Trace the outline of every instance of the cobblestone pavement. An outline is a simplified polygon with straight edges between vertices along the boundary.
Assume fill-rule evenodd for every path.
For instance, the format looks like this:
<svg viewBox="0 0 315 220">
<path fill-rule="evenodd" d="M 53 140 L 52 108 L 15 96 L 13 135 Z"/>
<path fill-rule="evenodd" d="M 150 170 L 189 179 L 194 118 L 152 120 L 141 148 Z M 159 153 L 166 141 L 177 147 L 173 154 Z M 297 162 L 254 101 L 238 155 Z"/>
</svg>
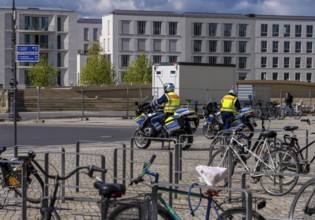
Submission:
<svg viewBox="0 0 315 220">
<path fill-rule="evenodd" d="M 115 165 L 117 164 L 118 182 L 123 182 L 123 152 L 126 152 L 126 183 L 128 183 L 134 170 L 134 177 L 141 170 L 143 163 L 149 159 L 152 154 L 156 154 L 157 157 L 152 169 L 160 174 L 161 183 L 169 184 L 171 176 L 174 183 L 174 176 L 170 174 L 170 152 L 173 152 L 174 144 L 171 142 L 170 150 L 161 148 L 161 143 L 154 143 L 146 150 L 135 149 L 131 151 L 131 146 L 130 142 L 122 143 L 94 143 L 91 139 L 91 143 L 80 143 L 80 158 L 75 154 L 77 147 L 76 145 L 59 146 L 25 147 L 19 149 L 19 153 L 22 154 L 30 149 L 37 153 L 37 158 L 43 165 L 45 154 L 49 156 L 49 169 L 50 173 L 61 172 L 62 157 L 61 150 L 63 147 L 65 151 L 65 163 L 66 173 L 75 168 L 77 161 L 82 165 L 88 165 L 93 164 L 101 167 L 102 154 L 105 156 L 106 167 L 108 170 L 106 177 L 106 182 L 112 182 L 113 178 Z M 96 201 L 99 197 L 98 193 L 93 187 L 94 180 L 81 173 L 79 178 L 80 182 L 79 192 L 76 192 L 76 181 L 75 176 L 65 182 L 65 197 L 76 197 L 64 202 L 58 200 L 58 212 L 61 218 L 71 220 L 100 219 L 100 212 Z M 286 219 L 288 215 L 290 206 L 294 196 L 301 185 L 314 174 L 314 167 L 311 167 L 311 173 L 306 177 L 300 177 L 297 185 L 289 194 L 282 196 L 271 196 L 265 193 L 259 183 L 254 184 L 249 181 L 246 182 L 246 186 L 252 193 L 254 201 L 264 198 L 266 201 L 266 207 L 257 211 L 263 215 L 266 219 Z M 205 165 L 208 161 L 208 151 L 211 140 L 206 139 L 200 132 L 194 138 L 194 144 L 191 149 L 183 152 L 182 177 L 179 183 L 181 188 L 187 190 L 192 182 L 198 182 L 198 176 L 194 169 L 198 165 Z M 9 198 L 0 211 L 0 219 L 10 219 L 15 220 L 22 219 L 21 212 L 20 201 L 14 197 L 14 193 L 8 193 Z M 282 128 L 286 125 L 298 125 L 300 128 L 297 134 L 301 142 L 305 141 L 306 128 L 311 133 L 312 127 L 294 119 L 289 118 L 285 120 L 276 120 L 271 122 L 270 128 L 278 130 L 278 136 L 282 138 Z M 75 123 L 79 124 L 90 123 L 100 123 L 122 125 L 133 125 L 134 121 L 112 118 L 99 118 L 86 121 L 82 121 L 73 119 L 55 120 L 46 120 L 46 123 Z M 173 199 L 173 205 L 184 219 L 192 219 L 188 206 L 187 196 L 179 196 Z M 39 205 L 36 205 L 28 203 L 27 210 L 27 219 L 40 219 Z M 140 192 L 149 191 L 149 188 L 141 184 L 131 187 L 127 187 L 128 191 L 126 197 L 135 195 Z M 240 188 L 240 178 L 242 170 L 238 168 L 236 172 L 233 176 L 232 188 Z M 204 219 L 205 211 L 205 201 L 197 211 L 194 219 Z M 2 155 L 11 159 L 14 151 L 10 149 Z M 227 192 L 222 192 L 219 196 L 220 200 L 226 198 Z M 5 190 L 3 189 L 0 194 L 2 204 L 5 194 Z M 228 207 L 233 206 L 238 207 L 239 203 L 226 204 Z M 233 193 L 231 196 L 240 198 L 239 193 Z M 314 150 L 311 150 L 308 155 L 314 155 Z M 123 150 L 123 144 L 126 144 L 126 151 Z M 129 167 L 133 161 L 133 170 Z M 116 162 L 114 155 L 118 155 Z M 256 209 L 255 202 L 252 209 Z M 131 153 L 131 152 L 134 152 L 132 160 Z M 315 117 L 308 117 L 311 119 L 315 119 Z M 261 129 L 257 128 L 257 132 Z M 198 203 L 197 199 L 194 203 Z"/>
</svg>

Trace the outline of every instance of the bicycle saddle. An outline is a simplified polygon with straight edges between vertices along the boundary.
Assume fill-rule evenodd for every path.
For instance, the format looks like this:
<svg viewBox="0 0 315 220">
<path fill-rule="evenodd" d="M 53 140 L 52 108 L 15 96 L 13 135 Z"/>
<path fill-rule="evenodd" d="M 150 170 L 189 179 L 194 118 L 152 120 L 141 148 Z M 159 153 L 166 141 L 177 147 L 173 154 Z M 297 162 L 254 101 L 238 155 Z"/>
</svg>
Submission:
<svg viewBox="0 0 315 220">
<path fill-rule="evenodd" d="M 114 197 L 121 197 L 124 193 L 125 195 L 126 189 L 125 185 L 116 183 L 106 183 L 102 181 L 97 181 L 94 183 L 94 187 L 99 190 L 99 194 L 104 196 L 105 197 L 109 198 Z"/>
<path fill-rule="evenodd" d="M 277 136 L 277 132 L 272 130 L 270 131 L 261 133 L 262 137 L 269 138 L 275 138 Z"/>
<path fill-rule="evenodd" d="M 297 127 L 299 126 L 285 126 L 284 129 L 286 131 L 293 131 L 299 128 Z"/>
</svg>

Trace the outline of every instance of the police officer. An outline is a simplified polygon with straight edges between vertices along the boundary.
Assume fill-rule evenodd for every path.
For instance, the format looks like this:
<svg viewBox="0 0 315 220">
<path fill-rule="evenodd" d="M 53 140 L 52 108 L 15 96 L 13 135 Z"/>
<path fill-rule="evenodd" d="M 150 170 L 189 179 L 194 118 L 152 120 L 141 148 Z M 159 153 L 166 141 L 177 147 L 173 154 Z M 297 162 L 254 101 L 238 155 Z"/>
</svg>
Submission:
<svg viewBox="0 0 315 220">
<path fill-rule="evenodd" d="M 150 105 L 155 108 L 161 105 L 165 106 L 164 107 L 164 114 L 161 114 L 151 119 L 151 121 L 157 132 L 159 132 L 162 128 L 162 126 L 160 122 L 164 121 L 168 116 L 173 115 L 174 111 L 180 107 L 180 97 L 174 92 L 175 88 L 174 84 L 170 83 L 167 83 L 163 85 L 164 93 L 159 99 L 156 99 L 151 102 Z"/>
<path fill-rule="evenodd" d="M 241 109 L 240 103 L 237 97 L 237 92 L 233 89 L 231 89 L 228 93 L 228 94 L 223 97 L 221 101 L 221 107 L 220 112 L 221 110 L 221 115 L 223 123 L 223 129 L 229 129 L 233 120 L 234 116 L 235 113 Z"/>
</svg>

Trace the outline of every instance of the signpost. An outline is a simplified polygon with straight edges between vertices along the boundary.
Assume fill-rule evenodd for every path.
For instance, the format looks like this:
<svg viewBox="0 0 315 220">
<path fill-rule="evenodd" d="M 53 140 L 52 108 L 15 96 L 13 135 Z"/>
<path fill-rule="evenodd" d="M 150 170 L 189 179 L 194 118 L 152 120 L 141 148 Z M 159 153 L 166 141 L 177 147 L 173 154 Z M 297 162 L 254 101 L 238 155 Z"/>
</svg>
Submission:
<svg viewBox="0 0 315 220">
<path fill-rule="evenodd" d="M 39 62 L 39 45 L 17 45 L 16 48 L 17 53 L 16 56 L 16 61 L 19 62 Z"/>
</svg>

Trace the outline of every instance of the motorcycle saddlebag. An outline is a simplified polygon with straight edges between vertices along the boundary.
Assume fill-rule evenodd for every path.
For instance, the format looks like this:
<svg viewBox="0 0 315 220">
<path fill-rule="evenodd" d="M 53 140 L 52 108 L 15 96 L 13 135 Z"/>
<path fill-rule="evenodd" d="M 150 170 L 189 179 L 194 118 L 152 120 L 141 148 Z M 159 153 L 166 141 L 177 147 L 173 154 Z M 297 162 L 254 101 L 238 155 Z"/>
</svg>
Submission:
<svg viewBox="0 0 315 220">
<path fill-rule="evenodd" d="M 168 131 L 172 131 L 177 130 L 183 128 L 184 128 L 184 119 L 181 117 L 177 115 L 175 115 L 168 117 L 165 121 L 165 126 Z"/>
</svg>

